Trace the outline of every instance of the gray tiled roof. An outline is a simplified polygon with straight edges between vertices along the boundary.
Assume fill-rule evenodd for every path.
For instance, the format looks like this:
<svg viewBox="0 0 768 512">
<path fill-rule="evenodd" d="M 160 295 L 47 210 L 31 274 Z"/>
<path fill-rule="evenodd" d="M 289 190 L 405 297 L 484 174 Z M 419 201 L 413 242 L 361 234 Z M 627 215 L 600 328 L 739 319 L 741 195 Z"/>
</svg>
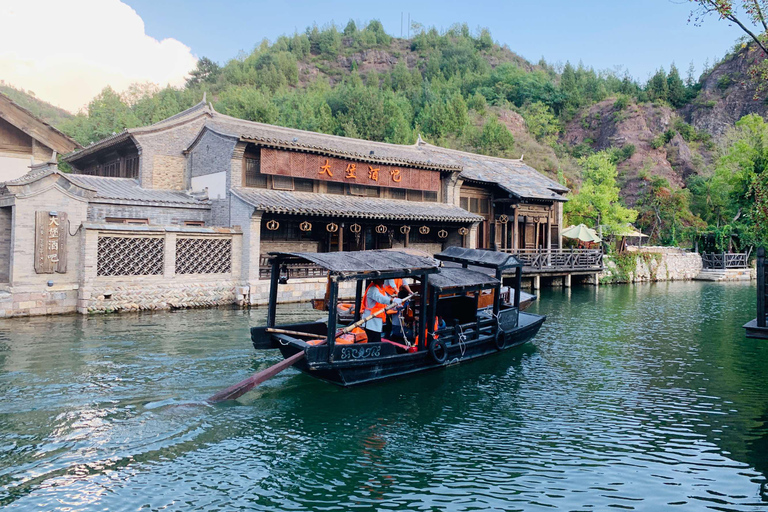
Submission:
<svg viewBox="0 0 768 512">
<path fill-rule="evenodd" d="M 481 221 L 482 217 L 471 213 L 456 206 L 443 203 L 420 202 L 338 195 L 245 188 L 233 188 L 233 193 L 257 209 L 272 213 L 302 215 L 328 216 L 390 220 L 469 222 Z"/>
<path fill-rule="evenodd" d="M 137 180 L 128 178 L 118 178 L 94 176 L 75 174 L 64 174 L 68 179 L 76 184 L 96 191 L 96 202 L 100 199 L 135 202 L 144 204 L 193 205 L 208 205 L 211 203 L 206 199 L 201 199 L 182 191 L 170 190 L 148 189 L 140 188 Z"/>
<path fill-rule="evenodd" d="M 528 199 L 557 200 L 562 201 L 566 199 L 560 194 L 567 192 L 567 188 L 555 181 L 548 178 L 533 168 L 519 160 L 508 159 L 488 156 L 444 148 L 421 142 L 417 147 L 434 160 L 450 161 L 462 167 L 461 177 L 465 179 L 488 183 L 494 183 L 516 196 Z"/>
<path fill-rule="evenodd" d="M 243 120 L 214 112 L 213 118 L 207 121 L 207 125 L 219 132 L 230 134 L 255 143 L 270 146 L 315 152 L 320 152 L 331 155 L 386 164 L 400 164 L 418 167 L 424 167 L 438 170 L 455 171 L 461 170 L 461 166 L 443 159 L 433 161 L 429 155 L 425 155 L 415 146 L 377 142 L 288 128 Z"/>
<path fill-rule="evenodd" d="M 419 141 L 414 145 L 403 145 L 368 141 L 275 126 L 238 119 L 214 112 L 213 118 L 207 121 L 207 125 L 218 131 L 266 145 L 312 151 L 319 151 L 344 157 L 365 160 L 372 160 L 383 163 L 399 163 L 449 171 L 460 170 L 464 179 L 496 184 L 519 198 L 564 201 L 564 194 L 568 189 L 519 160 L 493 157 L 439 147 Z"/>
</svg>

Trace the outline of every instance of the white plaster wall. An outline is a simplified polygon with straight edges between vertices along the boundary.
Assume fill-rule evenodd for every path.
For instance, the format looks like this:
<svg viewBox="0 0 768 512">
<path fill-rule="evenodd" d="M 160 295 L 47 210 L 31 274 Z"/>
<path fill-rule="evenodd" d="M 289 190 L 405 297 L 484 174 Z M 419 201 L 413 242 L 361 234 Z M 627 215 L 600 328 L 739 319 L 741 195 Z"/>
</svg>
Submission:
<svg viewBox="0 0 768 512">
<path fill-rule="evenodd" d="M 21 156 L 14 156 L 0 155 L 0 182 L 6 182 L 21 177 L 29 171 L 31 163 L 29 155 Z"/>
<path fill-rule="evenodd" d="M 208 190 L 208 197 L 211 199 L 222 199 L 226 198 L 227 188 L 227 171 L 223 171 L 207 175 L 194 177 L 191 178 L 191 187 L 193 192 L 200 192 L 207 188 Z"/>
</svg>

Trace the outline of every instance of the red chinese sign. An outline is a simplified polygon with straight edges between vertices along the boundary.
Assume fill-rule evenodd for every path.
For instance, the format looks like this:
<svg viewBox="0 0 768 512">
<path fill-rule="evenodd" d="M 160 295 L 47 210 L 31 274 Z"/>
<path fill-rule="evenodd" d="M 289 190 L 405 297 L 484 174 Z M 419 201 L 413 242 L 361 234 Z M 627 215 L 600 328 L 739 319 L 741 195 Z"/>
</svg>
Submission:
<svg viewBox="0 0 768 512">
<path fill-rule="evenodd" d="M 67 264 L 67 213 L 52 211 L 36 211 L 35 216 L 36 227 L 35 236 L 35 270 L 37 274 L 52 273 L 65 273 Z"/>
<path fill-rule="evenodd" d="M 417 169 L 408 167 L 358 162 L 320 155 L 261 148 L 261 173 L 318 180 L 348 183 L 359 185 L 410 189 L 415 190 L 438 191 L 440 186 L 440 171 Z"/>
</svg>

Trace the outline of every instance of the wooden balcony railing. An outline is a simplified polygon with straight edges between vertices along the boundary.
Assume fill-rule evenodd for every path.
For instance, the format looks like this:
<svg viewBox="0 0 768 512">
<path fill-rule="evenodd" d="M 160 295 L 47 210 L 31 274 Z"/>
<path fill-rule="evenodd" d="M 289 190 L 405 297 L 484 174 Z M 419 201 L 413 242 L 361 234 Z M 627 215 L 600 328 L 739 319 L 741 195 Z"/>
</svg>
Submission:
<svg viewBox="0 0 768 512">
<path fill-rule="evenodd" d="M 305 263 L 300 264 L 291 264 L 283 265 L 289 279 L 298 278 L 323 277 L 327 275 L 327 270 L 315 264 Z M 259 279 L 270 279 L 271 273 L 271 267 L 268 261 L 268 256 L 260 256 L 259 275 Z"/>
<path fill-rule="evenodd" d="M 590 249 L 505 249 L 501 251 L 515 255 L 525 266 L 524 270 L 553 271 L 571 271 L 592 270 L 599 271 L 603 269 L 603 254 L 600 250 Z"/>
<path fill-rule="evenodd" d="M 703 269 L 739 269 L 748 268 L 748 263 L 749 253 L 701 253 Z"/>
</svg>

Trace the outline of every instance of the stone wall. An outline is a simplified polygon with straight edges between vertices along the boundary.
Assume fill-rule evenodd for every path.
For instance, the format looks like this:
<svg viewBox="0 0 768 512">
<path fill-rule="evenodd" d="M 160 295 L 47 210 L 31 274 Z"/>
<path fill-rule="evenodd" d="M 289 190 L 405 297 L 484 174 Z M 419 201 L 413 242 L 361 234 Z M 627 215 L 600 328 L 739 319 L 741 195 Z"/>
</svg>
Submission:
<svg viewBox="0 0 768 512">
<path fill-rule="evenodd" d="M 605 256 L 605 270 L 600 275 L 600 283 L 614 283 L 689 280 L 695 279 L 702 269 L 702 262 L 700 254 L 688 252 L 678 248 L 666 247 L 630 247 L 625 255 Z"/>
<path fill-rule="evenodd" d="M 240 267 L 242 235 L 232 230 L 220 228 L 179 228 L 142 226 L 115 227 L 99 225 L 86 225 L 83 234 L 84 257 L 83 280 L 78 299 L 77 310 L 82 313 L 149 310 L 213 306 L 246 303 L 248 290 L 240 284 Z M 163 270 L 161 275 L 119 275 L 113 276 L 99 275 L 98 269 L 99 261 L 98 246 L 99 238 L 105 236 L 126 238 L 131 237 L 160 238 L 164 239 Z M 182 261 L 177 261 L 177 241 L 182 238 L 218 239 L 231 240 L 231 259 L 229 272 L 182 274 L 177 271 Z M 187 257 L 194 259 L 212 257 L 205 254 L 196 254 Z"/>
<path fill-rule="evenodd" d="M 11 253 L 12 239 L 12 219 L 13 207 L 8 206 L 6 207 L 0 207 L 0 283 L 8 283 L 10 279 Z"/>
<path fill-rule="evenodd" d="M 26 192 L 15 197 L 13 207 L 13 244 L 10 258 L 2 261 L 10 267 L 10 282 L 1 288 L 4 292 L 0 298 L 0 318 L 4 317 L 72 313 L 76 311 L 81 265 L 81 238 L 79 228 L 87 217 L 87 200 L 72 195 L 61 187 L 55 175 L 32 185 Z M 67 258 L 66 272 L 38 274 L 35 269 L 35 217 L 37 211 L 55 211 L 68 214 L 68 222 L 61 225 L 59 229 L 66 230 Z M 2 211 L 8 211 L 8 207 L 3 207 Z"/>
<path fill-rule="evenodd" d="M 313 299 L 324 299 L 327 282 L 327 277 L 319 277 L 317 278 L 310 278 L 292 279 L 278 287 L 278 303 L 307 302 Z M 263 306 L 268 304 L 270 284 L 270 280 L 261 280 L 251 284 L 250 293 L 251 291 L 250 304 L 257 306 Z M 355 295 L 355 281 L 346 281 L 339 284 L 339 295 L 340 299 L 352 299 Z"/>
</svg>

